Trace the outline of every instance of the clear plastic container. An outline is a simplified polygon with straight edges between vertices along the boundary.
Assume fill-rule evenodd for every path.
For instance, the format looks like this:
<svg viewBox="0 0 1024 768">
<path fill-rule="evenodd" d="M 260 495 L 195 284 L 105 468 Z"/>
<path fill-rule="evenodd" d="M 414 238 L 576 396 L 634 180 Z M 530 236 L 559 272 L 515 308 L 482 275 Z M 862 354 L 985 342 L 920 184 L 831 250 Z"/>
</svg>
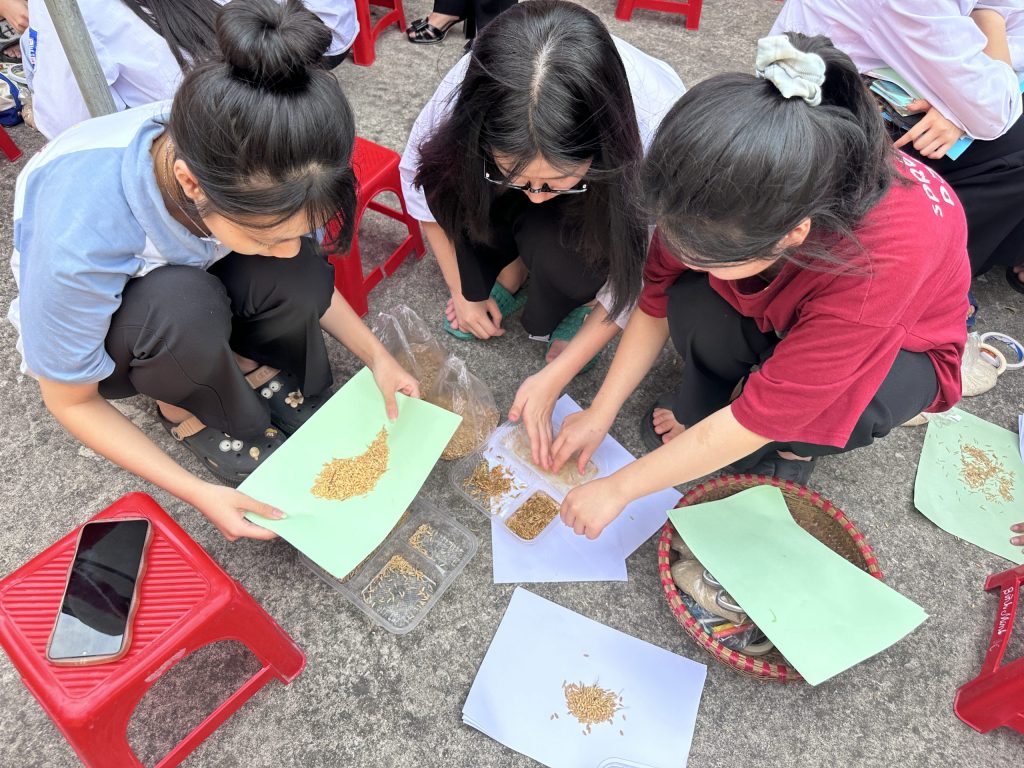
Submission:
<svg viewBox="0 0 1024 768">
<path fill-rule="evenodd" d="M 406 634 L 418 625 L 476 553 L 479 541 L 469 530 L 427 502 L 417 499 L 411 505 L 407 519 L 387 537 L 377 551 L 345 579 L 337 579 L 302 554 L 301 559 L 308 568 L 339 592 L 377 624 L 396 634 Z"/>
<path fill-rule="evenodd" d="M 574 466 L 567 465 L 557 475 L 533 466 L 530 460 L 529 443 L 525 431 L 520 424 L 506 422 L 493 434 L 484 447 L 456 463 L 450 472 L 450 479 L 456 490 L 475 507 L 489 517 L 500 519 L 510 533 L 524 543 L 533 543 L 553 528 L 551 524 L 557 517 L 556 511 L 543 529 L 530 536 L 537 529 L 535 524 L 526 526 L 528 532 L 519 524 L 525 514 L 539 514 L 534 505 L 551 503 L 558 508 L 569 490 L 597 476 L 599 470 L 592 462 L 582 478 Z M 486 472 L 500 466 L 511 479 L 509 490 L 492 496 L 475 490 L 471 479 L 482 462 L 486 462 Z"/>
</svg>

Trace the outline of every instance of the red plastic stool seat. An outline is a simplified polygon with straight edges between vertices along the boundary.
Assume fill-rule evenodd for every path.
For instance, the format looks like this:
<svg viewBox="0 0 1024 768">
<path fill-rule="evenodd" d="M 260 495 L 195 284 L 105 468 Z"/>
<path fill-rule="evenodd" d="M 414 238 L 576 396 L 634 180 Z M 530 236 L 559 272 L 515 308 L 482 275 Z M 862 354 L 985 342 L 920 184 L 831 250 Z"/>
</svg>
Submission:
<svg viewBox="0 0 1024 768">
<path fill-rule="evenodd" d="M 361 66 L 371 66 L 375 60 L 375 43 L 382 31 L 393 24 L 397 24 L 400 30 L 404 32 L 407 26 L 402 5 L 402 0 L 356 0 L 356 13 L 359 26 L 359 31 L 351 49 L 354 63 Z M 370 5 L 390 9 L 374 24 L 371 19 Z"/>
<path fill-rule="evenodd" d="M 368 311 L 367 295 L 385 277 L 393 274 L 410 253 L 420 259 L 425 251 L 419 222 L 408 213 L 402 192 L 399 168 L 400 157 L 398 153 L 388 148 L 357 137 L 352 162 L 358 182 L 358 189 L 354 233 L 350 250 L 346 253 L 332 252 L 328 244 L 336 236 L 340 223 L 338 219 L 331 220 L 326 229 L 325 244 L 330 259 L 335 266 L 335 285 L 356 313 L 363 317 Z M 358 241 L 358 230 L 360 221 L 366 208 L 385 215 L 404 224 L 409 233 L 385 261 L 364 277 Z M 384 192 L 392 192 L 398 197 L 400 211 L 374 201 L 375 197 Z"/>
<path fill-rule="evenodd" d="M 136 492 L 122 498 L 92 519 L 147 517 L 153 525 L 153 535 L 147 558 L 147 569 L 141 584 L 132 642 L 128 653 L 115 663 L 78 667 L 55 666 L 45 660 L 45 648 L 60 605 L 76 542 L 76 529 L 0 582 L 0 640 L 26 685 L 87 766 L 123 768 L 142 765 L 126 740 L 128 723 L 141 698 L 168 669 L 197 649 L 219 640 L 234 640 L 246 645 L 263 666 L 156 764 L 160 768 L 177 765 L 247 700 L 274 677 L 287 684 L 303 670 L 306 657 L 285 632 L 234 579 L 230 578 L 149 496 Z"/>
<path fill-rule="evenodd" d="M 1019 658 L 999 666 L 1011 637 L 1022 584 L 1024 584 L 1024 565 L 987 577 L 985 591 L 999 590 L 995 624 L 982 669 L 977 678 L 966 683 L 958 689 L 954 702 L 954 711 L 961 720 L 979 732 L 986 733 L 1003 725 L 1024 734 L 1024 658 Z"/>
<path fill-rule="evenodd" d="M 644 9 L 685 15 L 685 29 L 698 30 L 702 4 L 702 0 L 689 0 L 685 2 L 677 0 L 619 0 L 615 13 L 616 18 L 625 21 L 629 21 L 635 9 Z"/>
</svg>

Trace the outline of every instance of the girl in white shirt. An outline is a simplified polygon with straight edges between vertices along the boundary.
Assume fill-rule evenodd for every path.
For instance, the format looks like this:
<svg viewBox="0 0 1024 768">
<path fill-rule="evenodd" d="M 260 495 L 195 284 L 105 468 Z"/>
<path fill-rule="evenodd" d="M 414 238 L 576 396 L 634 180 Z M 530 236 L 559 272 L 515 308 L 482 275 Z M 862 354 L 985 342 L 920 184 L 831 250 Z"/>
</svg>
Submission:
<svg viewBox="0 0 1024 768">
<path fill-rule="evenodd" d="M 522 326 L 534 338 L 549 342 L 546 367 L 521 385 L 508 417 L 524 420 L 534 449 L 534 462 L 547 464 L 551 437 L 550 413 L 560 392 L 619 331 L 639 292 L 648 225 L 639 205 L 638 173 L 644 151 L 664 115 L 685 89 L 669 66 L 612 37 L 597 16 L 579 5 L 559 0 L 533 0 L 505 11 L 481 32 L 470 53 L 450 71 L 415 123 L 401 163 L 403 189 L 410 212 L 421 221 L 452 296 L 444 311 L 444 328 L 461 339 L 488 339 L 504 334 L 503 319 L 523 306 Z"/>
<path fill-rule="evenodd" d="M 926 98 L 912 105 L 925 115 L 918 124 L 896 141 L 896 145 L 940 173 L 954 187 L 967 215 L 969 234 L 968 249 L 974 276 L 996 267 L 1004 268 L 1010 286 L 1024 294 L 1024 180 L 1024 127 L 1020 81 L 1024 75 L 1024 9 L 1019 0 L 868 0 L 856 4 L 837 0 L 787 0 L 772 30 L 772 35 L 789 31 L 826 35 L 853 60 L 862 73 L 881 66 L 892 67 Z M 955 162 L 944 156 L 951 146 L 965 133 L 976 140 Z"/>
<path fill-rule="evenodd" d="M 214 50 L 213 24 L 219 9 L 227 0 L 77 0 L 116 108 L 120 110 L 172 98 L 188 63 L 208 57 Z M 38 130 L 49 139 L 90 116 L 43 0 L 29 0 L 30 29 L 22 39 L 33 98 L 33 110 Z M 348 49 L 358 32 L 353 0 L 311 0 L 304 4 L 332 28 L 332 42 L 324 58 L 330 60 Z"/>
</svg>

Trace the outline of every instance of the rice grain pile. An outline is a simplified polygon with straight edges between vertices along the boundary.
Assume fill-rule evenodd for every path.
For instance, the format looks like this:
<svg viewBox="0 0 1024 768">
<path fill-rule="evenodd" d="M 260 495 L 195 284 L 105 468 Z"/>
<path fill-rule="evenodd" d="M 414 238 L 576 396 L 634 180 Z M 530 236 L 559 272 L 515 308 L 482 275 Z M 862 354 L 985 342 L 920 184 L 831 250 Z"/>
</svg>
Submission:
<svg viewBox="0 0 1024 768">
<path fill-rule="evenodd" d="M 508 518 L 505 523 L 508 528 L 519 537 L 526 540 L 533 540 L 543 531 L 560 512 L 560 506 L 547 494 L 542 491 L 537 491 L 528 498 L 513 515 Z"/>
<path fill-rule="evenodd" d="M 459 398 L 458 402 L 451 396 L 439 394 L 425 398 L 431 403 L 461 416 L 463 420 L 442 453 L 441 458 L 448 461 L 464 457 L 479 447 L 496 428 L 499 420 L 499 414 L 497 410 L 486 405 L 468 398 Z"/>
<path fill-rule="evenodd" d="M 596 684 L 586 685 L 579 683 L 563 683 L 563 691 L 569 713 L 585 726 L 584 735 L 589 734 L 593 725 L 601 723 L 613 724 L 615 714 L 623 705 L 621 696 L 610 690 L 604 689 Z"/>
<path fill-rule="evenodd" d="M 382 428 L 366 451 L 358 456 L 333 460 L 324 464 L 311 489 L 311 493 L 316 497 L 329 500 L 342 501 L 367 494 L 373 490 L 387 469 L 389 454 L 386 429 Z"/>
<path fill-rule="evenodd" d="M 434 340 L 427 342 L 412 342 L 395 352 L 395 358 L 403 368 L 417 376 L 420 384 L 420 390 L 426 400 L 434 390 L 442 368 L 447 357 L 447 352 Z"/>
<path fill-rule="evenodd" d="M 504 465 L 500 464 L 491 467 L 486 459 L 481 459 L 477 464 L 471 474 L 463 480 L 462 487 L 471 497 L 493 512 L 503 498 L 523 489 L 523 485 L 519 483 Z"/>
<path fill-rule="evenodd" d="M 1006 502 L 1014 502 L 1013 490 L 1014 478 L 993 455 L 973 445 L 961 444 L 961 464 L 960 475 L 969 488 L 976 491 L 980 490 L 989 501 L 998 503 L 999 497 Z"/>
</svg>

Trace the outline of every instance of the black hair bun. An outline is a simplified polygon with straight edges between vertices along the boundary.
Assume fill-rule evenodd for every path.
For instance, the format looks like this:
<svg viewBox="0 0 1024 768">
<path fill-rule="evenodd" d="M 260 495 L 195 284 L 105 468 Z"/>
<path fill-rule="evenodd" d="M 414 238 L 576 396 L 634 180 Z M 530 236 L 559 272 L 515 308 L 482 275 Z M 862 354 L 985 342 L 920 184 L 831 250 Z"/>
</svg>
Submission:
<svg viewBox="0 0 1024 768">
<path fill-rule="evenodd" d="M 298 0 L 281 3 L 271 0 L 232 0 L 220 12 L 215 29 L 218 47 L 233 76 L 255 87 L 275 91 L 287 91 L 302 87 L 308 82 L 310 69 L 319 67 L 321 58 L 330 45 L 332 34 L 325 24 Z"/>
</svg>

